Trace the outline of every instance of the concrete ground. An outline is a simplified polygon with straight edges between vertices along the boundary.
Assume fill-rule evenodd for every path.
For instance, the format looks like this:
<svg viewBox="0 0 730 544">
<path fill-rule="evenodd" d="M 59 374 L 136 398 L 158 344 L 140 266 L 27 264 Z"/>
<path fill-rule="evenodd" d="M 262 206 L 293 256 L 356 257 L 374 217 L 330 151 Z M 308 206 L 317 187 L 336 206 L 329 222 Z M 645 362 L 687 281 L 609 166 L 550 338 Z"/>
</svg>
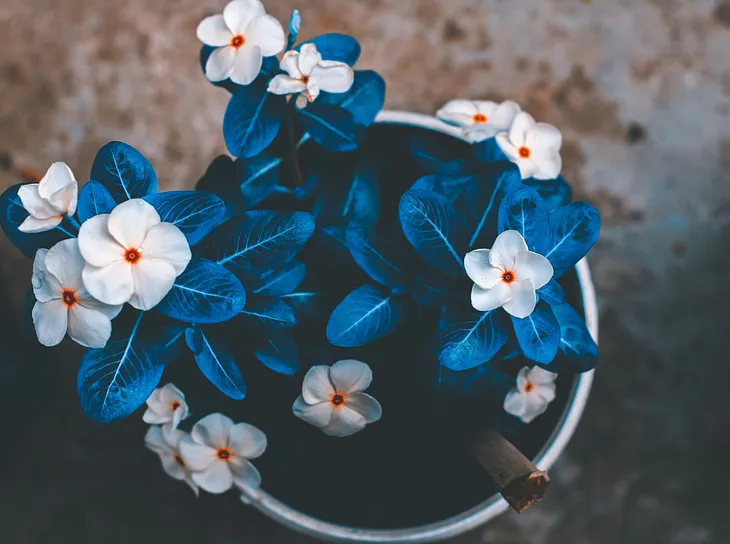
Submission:
<svg viewBox="0 0 730 544">
<path fill-rule="evenodd" d="M 552 474 L 555 483 L 546 501 L 522 516 L 510 514 L 453 542 L 528 544 L 724 544 L 730 541 L 725 461 L 730 454 L 729 421 L 730 237 L 730 3 L 726 0 L 448 0 L 267 0 L 269 12 L 284 21 L 294 6 L 302 11 L 305 37 L 332 30 L 351 33 L 361 41 L 364 53 L 359 66 L 377 69 L 388 81 L 387 107 L 431 113 L 451 97 L 514 98 L 539 119 L 560 126 L 565 138 L 565 173 L 580 197 L 598 206 L 605 221 L 602 236 L 590 257 L 601 305 L 601 359 L 591 400 L 577 434 Z M 163 189 L 190 187 L 213 157 L 224 150 L 220 126 L 228 94 L 207 84 L 198 69 L 195 27 L 201 17 L 221 10 L 222 0 L 3 0 L 0 10 L 0 187 L 16 184 L 19 173 L 43 172 L 52 161 L 64 160 L 80 175 L 88 171 L 96 150 L 109 139 L 123 139 L 144 151 L 157 169 Z M 3 467 L 0 486 L 0 542 L 89 544 L 133 541 L 114 537 L 113 525 L 96 516 L 89 532 L 66 529 L 74 496 L 84 485 L 83 474 L 60 490 L 52 469 L 43 464 L 44 479 L 26 480 L 35 471 L 27 469 L 43 450 L 52 461 L 56 454 L 43 444 L 18 444 L 6 437 L 15 454 Z M 29 282 L 30 263 L 2 239 L 0 269 L 13 296 L 13 313 Z M 309 542 L 251 514 L 247 519 L 260 541 Z M 201 534 L 219 542 L 245 541 L 213 527 Z M 70 381 L 56 399 L 74 403 Z M 144 533 L 132 540 L 147 544 Z"/>
</svg>

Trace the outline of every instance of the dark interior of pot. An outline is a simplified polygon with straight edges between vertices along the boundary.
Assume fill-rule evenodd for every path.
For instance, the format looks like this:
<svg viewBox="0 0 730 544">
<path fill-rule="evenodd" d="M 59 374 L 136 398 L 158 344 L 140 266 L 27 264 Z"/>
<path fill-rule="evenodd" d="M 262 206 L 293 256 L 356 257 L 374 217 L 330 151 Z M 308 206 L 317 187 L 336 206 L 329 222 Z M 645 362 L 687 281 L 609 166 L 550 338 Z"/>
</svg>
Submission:
<svg viewBox="0 0 730 544">
<path fill-rule="evenodd" d="M 255 462 L 263 477 L 263 488 L 276 498 L 309 515 L 340 524 L 372 528 L 401 528 L 439 521 L 476 506 L 496 493 L 495 487 L 470 452 L 475 435 L 484 427 L 494 427 L 507 436 L 528 458 L 534 458 L 551 437 L 570 400 L 574 376 L 560 376 L 557 381 L 557 397 L 545 413 L 527 426 L 502 411 L 502 402 L 519 369 L 530 364 L 519 356 L 460 373 L 442 370 L 429 348 L 441 310 L 423 311 L 414 305 L 405 325 L 397 333 L 361 348 L 341 349 L 327 344 L 324 330 L 329 311 L 353 288 L 369 281 L 357 268 L 337 261 L 337 254 L 315 239 L 302 258 L 320 273 L 310 287 L 327 293 L 322 315 L 312 315 L 298 333 L 303 369 L 351 357 L 369 363 L 375 375 L 369 391 L 383 405 L 383 419 L 349 438 L 332 438 L 293 416 L 291 406 L 301 391 L 302 373 L 289 377 L 275 374 L 250 357 L 245 350 L 246 337 L 237 337 L 241 350 L 236 355 L 249 391 L 243 402 L 227 399 L 201 376 L 189 353 L 166 368 L 162 383 L 173 382 L 185 392 L 193 415 L 181 428 L 213 411 L 259 426 L 269 437 L 268 451 Z M 100 528 L 127 518 L 133 526 L 142 522 L 149 534 L 171 541 L 170 523 L 197 533 L 199 524 L 240 523 L 240 512 L 244 507 L 233 492 L 224 498 L 202 494 L 197 503 L 187 487 L 163 474 L 156 456 L 143 449 L 144 426 L 140 411 L 128 419 L 100 428 L 86 419 L 74 394 L 75 374 L 82 349 L 66 341 L 60 351 L 44 350 L 36 344 L 27 322 L 2 324 L 6 337 L 2 368 L 2 408 L 25 415 L 9 425 L 10 447 L 0 448 L 3 466 L 14 468 L 3 484 L 16 498 L 13 508 L 33 508 L 35 494 L 54 495 L 65 515 L 54 517 L 47 534 L 76 534 L 93 519 Z M 396 220 L 399 196 L 424 173 L 406 150 L 413 135 L 426 129 L 384 124 L 372 129 L 369 142 L 360 155 L 322 156 L 306 143 L 300 152 L 304 172 L 316 161 L 327 160 L 333 171 L 350 169 L 360 160 L 376 165 L 383 204 L 378 228 L 387 228 Z M 568 300 L 577 310 L 582 307 L 575 273 L 561 279 Z M 470 152 L 466 144 L 444 134 L 442 142 L 457 154 Z M 301 208 L 310 209 L 312 204 L 302 199 Z M 468 297 L 469 283 L 464 281 L 464 297 Z"/>
</svg>

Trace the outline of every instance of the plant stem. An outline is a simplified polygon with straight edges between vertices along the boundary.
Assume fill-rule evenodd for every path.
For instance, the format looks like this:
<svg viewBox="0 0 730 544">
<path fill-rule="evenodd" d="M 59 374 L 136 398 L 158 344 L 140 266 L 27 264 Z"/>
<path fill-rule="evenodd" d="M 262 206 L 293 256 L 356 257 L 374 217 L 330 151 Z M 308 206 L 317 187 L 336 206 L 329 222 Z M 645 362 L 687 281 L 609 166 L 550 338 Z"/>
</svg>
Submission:
<svg viewBox="0 0 730 544">
<path fill-rule="evenodd" d="M 80 229 L 80 225 L 73 216 L 67 214 L 65 217 L 69 222 L 72 227 L 76 229 L 77 233 Z"/>
<path fill-rule="evenodd" d="M 289 110 L 287 120 L 286 119 L 289 141 L 289 150 L 286 157 L 286 162 L 289 166 L 294 182 L 294 186 L 304 187 L 305 185 L 299 162 L 298 153 L 298 149 L 295 131 L 295 117 L 297 109 L 296 102 L 298 97 L 292 96 L 289 101 Z"/>
</svg>

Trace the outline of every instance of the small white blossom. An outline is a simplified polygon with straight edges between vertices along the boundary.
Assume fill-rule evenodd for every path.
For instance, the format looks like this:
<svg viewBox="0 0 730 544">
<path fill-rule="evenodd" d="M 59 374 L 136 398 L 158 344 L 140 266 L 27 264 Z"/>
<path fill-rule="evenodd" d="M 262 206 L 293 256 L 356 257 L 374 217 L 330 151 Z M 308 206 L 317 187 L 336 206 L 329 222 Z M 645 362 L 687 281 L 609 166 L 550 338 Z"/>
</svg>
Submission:
<svg viewBox="0 0 730 544">
<path fill-rule="evenodd" d="M 209 57 L 205 69 L 206 77 L 213 82 L 222 81 L 230 78 L 235 84 L 246 85 L 252 83 L 260 72 L 263 57 L 275 56 L 283 50 L 286 42 L 283 28 L 278 21 L 266 13 L 264 6 L 259 0 L 233 0 L 224 7 L 223 13 L 205 18 L 197 28 L 197 38 L 205 44 L 216 48 Z"/>
<path fill-rule="evenodd" d="M 537 301 L 536 291 L 548 283 L 554 274 L 552 265 L 546 257 L 528 250 L 527 245 L 520 232 L 509 230 L 499 235 L 491 249 L 480 249 L 472 251 L 465 256 L 464 263 L 467 275 L 475 283 L 471 295 L 472 306 L 479 311 L 490 311 L 502 306 L 510 315 L 523 320 L 533 312 Z"/>
<path fill-rule="evenodd" d="M 30 214 L 18 228 L 21 232 L 36 233 L 51 230 L 61 223 L 65 215 L 72 215 L 76 212 L 78 196 L 78 185 L 70 168 L 63 162 L 53 163 L 39 183 L 22 185 L 18 191 L 18 195 L 24 208 Z"/>
<path fill-rule="evenodd" d="M 143 416 L 143 422 L 150 424 L 171 424 L 172 428 L 176 429 L 181 421 L 187 418 L 189 414 L 189 409 L 185 399 L 185 395 L 177 387 L 170 383 L 161 388 L 157 388 L 148 399 L 146 403 L 148 407 Z"/>
<path fill-rule="evenodd" d="M 302 395 L 298 397 L 293 406 L 294 414 L 301 419 L 321 429 L 327 435 L 341 437 L 352 435 L 364 429 L 366 425 L 379 420 L 382 415 L 382 408 L 377 400 L 364 392 L 369 386 L 372 380 L 372 372 L 369 366 L 363 362 L 352 360 L 342 360 L 329 367 L 325 365 L 313 366 L 306 374 L 303 382 Z"/>
<path fill-rule="evenodd" d="M 280 74 L 274 77 L 269 84 L 268 92 L 280 95 L 299 93 L 309 102 L 313 102 L 319 95 L 321 91 L 332 93 L 344 93 L 350 89 L 354 81 L 354 72 L 350 66 L 341 62 L 323 60 L 315 45 L 310 43 L 302 45 L 301 52 L 290 51 L 285 54 L 281 61 L 280 66 L 288 75 Z"/>
<path fill-rule="evenodd" d="M 537 367 L 531 368 L 525 367 L 518 372 L 516 387 L 507 393 L 504 402 L 504 410 L 508 413 L 519 418 L 525 423 L 529 423 L 546 411 L 548 406 L 555 399 L 555 380 L 558 375 Z"/>
<path fill-rule="evenodd" d="M 153 425 L 149 429 L 145 437 L 145 443 L 146 447 L 159 455 L 163 468 L 168 475 L 177 480 L 185 481 L 198 497 L 199 489 L 192 478 L 192 474 L 183 455 L 180 450 L 180 441 L 188 434 L 168 426 L 163 426 Z"/>
<path fill-rule="evenodd" d="M 230 489 L 234 484 L 242 489 L 261 486 L 261 477 L 258 471 L 249 460 L 257 458 L 263 454 L 267 446 L 267 440 L 265 434 L 254 426 L 244 423 L 235 424 L 230 418 L 215 412 L 203 418 L 195 424 L 190 435 L 182 439 L 180 445 L 181 452 L 191 471 L 193 481 L 203 489 L 211 493 L 222 493 Z"/>
<path fill-rule="evenodd" d="M 83 283 L 94 297 L 108 304 L 121 304 L 128 302 L 134 307 L 141 310 L 149 310 L 158 304 L 171 289 L 175 280 L 185 269 L 192 257 L 188 241 L 178 227 L 170 223 L 163 223 L 154 207 L 142 199 L 133 199 L 120 204 L 109 214 L 101 214 L 89 219 L 82 224 L 78 238 L 79 248 L 86 263 L 83 272 Z"/>
<path fill-rule="evenodd" d="M 446 103 L 437 113 L 437 117 L 448 123 L 463 127 L 463 134 L 472 142 L 478 142 L 495 136 L 500 132 L 509 130 L 515 118 L 521 109 L 517 103 L 508 100 L 501 103 L 490 101 L 474 101 L 459 99 Z"/>
<path fill-rule="evenodd" d="M 91 296 L 82 283 L 82 271 L 85 264 L 78 249 L 77 239 L 68 239 L 58 243 L 49 250 L 43 249 L 37 251 L 33 265 L 32 287 L 37 301 L 32 310 L 33 322 L 39 342 L 46 346 L 54 346 L 60 343 L 66 334 L 78 343 L 86 347 L 100 348 L 105 346 L 111 334 L 111 320 L 118 315 L 122 307 L 118 305 L 113 306 L 102 303 Z"/>
<path fill-rule="evenodd" d="M 520 112 L 515 118 L 509 132 L 503 132 L 496 135 L 496 141 L 502 150 L 512 162 L 516 163 L 520 170 L 523 179 L 534 178 L 540 180 L 549 180 L 557 178 L 562 168 L 562 161 L 560 153 L 562 142 L 562 136 L 559 130 L 552 125 L 543 123 L 536 123 L 533 117 L 525 112 Z"/>
</svg>

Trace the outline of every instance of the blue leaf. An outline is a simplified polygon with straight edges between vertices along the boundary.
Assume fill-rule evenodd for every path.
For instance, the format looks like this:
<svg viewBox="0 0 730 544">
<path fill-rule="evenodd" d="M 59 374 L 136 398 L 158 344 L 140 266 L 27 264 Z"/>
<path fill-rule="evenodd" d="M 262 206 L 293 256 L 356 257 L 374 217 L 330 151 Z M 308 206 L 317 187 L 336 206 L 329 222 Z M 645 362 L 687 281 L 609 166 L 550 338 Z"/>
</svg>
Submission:
<svg viewBox="0 0 730 544">
<path fill-rule="evenodd" d="M 511 316 L 516 336 L 521 349 L 525 357 L 538 363 L 547 364 L 553 360 L 557 352 L 560 339 L 560 326 L 553 310 L 546 302 L 540 300 L 531 315 L 523 319 L 519 319 Z"/>
<path fill-rule="evenodd" d="M 225 344 L 216 337 L 204 331 L 197 326 L 192 333 L 185 335 L 189 346 L 194 346 L 193 352 L 195 361 L 205 377 L 223 393 L 232 399 L 239 400 L 246 397 L 246 385 L 238 367 L 232 355 Z"/>
<path fill-rule="evenodd" d="M 79 194 L 77 209 L 79 220 L 82 223 L 88 219 L 97 215 L 110 213 L 117 204 L 107 189 L 101 183 L 93 181 L 89 181 L 81 190 Z"/>
<path fill-rule="evenodd" d="M 553 180 L 538 180 L 534 178 L 523 180 L 523 184 L 534 189 L 543 199 L 549 212 L 552 212 L 560 207 L 570 203 L 572 199 L 572 189 L 563 176 L 560 176 Z"/>
<path fill-rule="evenodd" d="M 224 221 L 228 220 L 236 213 L 243 210 L 242 198 L 236 182 L 236 167 L 232 158 L 226 155 L 220 155 L 211 162 L 204 174 L 197 182 L 195 188 L 197 190 L 208 192 L 216 195 L 224 201 L 226 208 L 224 217 Z"/>
<path fill-rule="evenodd" d="M 156 307 L 162 314 L 187 323 L 218 323 L 226 321 L 237 315 L 244 307 L 246 300 L 246 292 L 238 279 L 232 273 L 222 266 L 205 259 L 193 258 L 183 273 L 177 277 L 171 290 Z"/>
<path fill-rule="evenodd" d="M 410 186 L 409 190 L 420 191 L 436 192 L 441 193 L 441 188 L 438 176 L 433 174 L 429 174 L 420 178 Z"/>
<path fill-rule="evenodd" d="M 575 310 L 567 302 L 552 307 L 560 327 L 560 339 L 558 355 L 552 363 L 542 366 L 553 372 L 561 372 L 580 373 L 593 369 L 597 363 L 598 349 L 586 326 L 585 322 Z"/>
<path fill-rule="evenodd" d="M 129 199 L 140 198 L 157 192 L 158 183 L 156 174 L 150 163 L 141 153 L 131 146 L 125 143 L 117 141 L 113 141 L 106 144 L 98 151 L 91 168 L 91 180 L 99 182 L 106 188 L 117 203 L 123 202 Z"/>
<path fill-rule="evenodd" d="M 264 297 L 251 297 L 248 303 L 244 309 L 240 311 L 240 320 L 260 330 L 267 330 L 263 333 L 267 335 L 269 330 L 281 327 L 293 327 L 296 323 L 296 318 L 293 309 L 285 302 L 280 299 Z"/>
<path fill-rule="evenodd" d="M 486 312 L 479 312 L 471 308 L 462 308 L 449 311 L 443 317 L 439 327 L 443 332 L 438 354 L 439 361 L 444 366 L 454 371 L 467 370 L 489 362 L 504 345 L 509 335 L 503 311 L 497 310 Z"/>
<path fill-rule="evenodd" d="M 395 288 L 403 286 L 406 280 L 402 264 L 397 253 L 393 250 L 390 242 L 385 237 L 358 227 L 347 229 L 346 235 L 347 245 L 354 260 L 373 280 L 385 286 Z"/>
<path fill-rule="evenodd" d="M 384 104 L 386 84 L 382 77 L 377 72 L 369 71 L 356 71 L 352 87 L 346 93 L 322 93 L 317 102 L 338 106 L 352 112 L 356 125 L 371 126 Z"/>
<path fill-rule="evenodd" d="M 336 175 L 328 175 L 323 187 L 313 205 L 312 211 L 320 226 L 331 225 L 343 226 L 354 225 L 365 227 L 374 227 L 378 221 L 380 210 L 380 194 L 378 182 L 373 172 L 368 168 L 358 168 L 354 175 L 346 179 Z"/>
<path fill-rule="evenodd" d="M 292 375 L 299 371 L 300 365 L 299 351 L 298 346 L 291 333 L 285 329 L 270 330 L 265 334 L 254 336 L 249 341 L 249 346 L 255 357 L 271 370 L 284 375 Z"/>
<path fill-rule="evenodd" d="M 282 266 L 293 259 L 313 234 L 315 226 L 313 216 L 305 212 L 277 212 L 256 210 L 247 212 L 217 229 L 211 237 L 211 258 L 220 264 L 250 271 L 260 271 L 276 266 Z"/>
<path fill-rule="evenodd" d="M 352 66 L 356 63 L 360 56 L 361 48 L 356 39 L 348 35 L 333 33 L 318 36 L 313 39 L 303 43 L 296 47 L 297 52 L 301 49 L 301 46 L 307 43 L 314 43 L 318 51 L 324 60 L 328 60 L 342 62 Z"/>
<path fill-rule="evenodd" d="M 201 328 L 196 326 L 192 326 L 185 330 L 185 342 L 187 346 L 193 354 L 197 354 L 201 353 L 204 347 L 203 337 Z"/>
<path fill-rule="evenodd" d="M 250 159 L 240 159 L 236 161 L 237 175 L 236 181 L 239 183 L 240 191 L 243 200 L 242 205 L 243 209 L 251 209 L 275 192 L 280 179 L 282 159 L 278 157 L 260 155 Z"/>
<path fill-rule="evenodd" d="M 356 288 L 333 310 L 326 328 L 327 339 L 333 344 L 342 347 L 357 347 L 392 333 L 405 317 L 406 303 L 404 297 L 383 296 L 378 288 L 368 285 Z"/>
<path fill-rule="evenodd" d="M 451 169 L 455 163 L 461 163 L 470 158 L 471 146 L 452 136 L 432 131 L 420 131 L 409 140 L 409 149 L 413 157 L 420 166 L 429 173 L 436 173 L 442 169 Z"/>
<path fill-rule="evenodd" d="M 207 63 L 210 56 L 217 47 L 207 45 L 203 45 L 200 50 L 199 56 L 200 66 L 205 76 Z M 232 93 L 236 92 L 241 87 L 233 82 L 229 79 L 222 80 L 224 81 L 212 82 L 208 81 L 214 85 L 225 89 Z"/>
<path fill-rule="evenodd" d="M 323 293 L 318 291 L 301 289 L 282 296 L 281 300 L 285 301 L 294 311 L 299 321 L 307 321 L 329 316 L 327 314 L 329 311 L 326 305 L 327 296 Z"/>
<path fill-rule="evenodd" d="M 463 274 L 463 258 L 466 252 L 467 242 L 466 226 L 463 217 L 459 215 L 451 204 L 442 196 L 432 192 L 411 190 L 402 195 L 399 206 L 399 217 L 405 236 L 417 251 L 431 267 L 454 276 Z"/>
<path fill-rule="evenodd" d="M 535 191 L 527 187 L 522 187 L 506 195 L 499 209 L 499 233 L 509 230 L 515 230 L 521 234 L 531 251 L 544 255 L 550 243 L 550 225 L 548 211 L 543 201 Z"/>
<path fill-rule="evenodd" d="M 57 227 L 48 231 L 37 233 L 24 233 L 17 229 L 29 215 L 23 206 L 17 194 L 18 190 L 23 184 L 17 184 L 7 189 L 0 197 L 0 226 L 12 243 L 27 257 L 33 259 L 38 249 L 44 248 L 48 249 L 60 241 L 68 238 L 75 237 L 70 230 L 66 228 L 65 221 Z"/>
<path fill-rule="evenodd" d="M 248 158 L 256 156 L 269 146 L 277 136 L 285 115 L 287 102 L 285 97 L 268 93 L 265 80 L 238 89 L 231 98 L 225 113 L 223 123 L 223 134 L 228 149 L 231 154 L 240 158 Z"/>
<path fill-rule="evenodd" d="M 155 349 L 149 338 L 143 337 L 140 327 L 144 313 L 140 311 L 129 333 L 121 333 L 116 330 L 105 347 L 100 349 L 88 349 L 81 361 L 77 378 L 77 389 L 83 410 L 90 418 L 102 423 L 107 423 L 127 416 L 144 404 L 159 383 L 163 372 L 164 365 L 159 358 L 155 356 Z"/>
<path fill-rule="evenodd" d="M 353 114 L 349 111 L 338 106 L 316 102 L 298 111 L 299 119 L 303 128 L 317 144 L 330 151 L 337 152 L 353 151 L 358 149 L 359 143 L 365 133 L 365 127 L 357 123 Z"/>
<path fill-rule="evenodd" d="M 496 138 L 493 137 L 473 144 L 473 149 L 475 158 L 480 161 L 486 163 L 492 163 L 509 160 L 497 143 Z"/>
<path fill-rule="evenodd" d="M 219 225 L 224 219 L 226 211 L 225 203 L 216 195 L 201 191 L 172 191 L 147 196 L 143 198 L 156 209 L 162 221 L 173 224 L 179 228 L 186 237 L 190 246 L 196 245 Z"/>
<path fill-rule="evenodd" d="M 551 214 L 550 219 L 552 234 L 548 250 L 544 253 L 554 267 L 556 277 L 560 276 L 576 264 L 579 260 L 585 256 L 595 243 L 599 235 L 601 222 L 599 212 L 590 204 L 583 202 L 578 202 L 560 208 Z"/>
<path fill-rule="evenodd" d="M 451 278 L 432 272 L 432 273 L 413 277 L 410 282 L 408 291 L 413 298 L 421 305 L 429 307 L 440 307 L 444 305 L 448 297 L 452 282 Z"/>
<path fill-rule="evenodd" d="M 306 264 L 298 261 L 291 261 L 282 268 L 269 271 L 259 278 L 247 283 L 253 294 L 278 297 L 288 294 L 297 289 L 304 279 L 306 275 Z"/>
<path fill-rule="evenodd" d="M 299 10 L 293 10 L 290 16 L 288 24 L 288 35 L 286 51 L 290 50 L 296 42 L 301 28 L 301 16 Z"/>
<path fill-rule="evenodd" d="M 181 354 L 181 345 L 183 344 L 186 332 L 186 326 L 180 323 L 172 321 L 163 327 L 158 334 L 160 346 L 157 352 L 157 356 L 166 364 L 170 363 L 178 359 Z"/>
<path fill-rule="evenodd" d="M 565 294 L 563 289 L 554 277 L 550 282 L 537 291 L 539 298 L 552 306 L 558 305 L 563 303 L 565 299 Z"/>
</svg>

